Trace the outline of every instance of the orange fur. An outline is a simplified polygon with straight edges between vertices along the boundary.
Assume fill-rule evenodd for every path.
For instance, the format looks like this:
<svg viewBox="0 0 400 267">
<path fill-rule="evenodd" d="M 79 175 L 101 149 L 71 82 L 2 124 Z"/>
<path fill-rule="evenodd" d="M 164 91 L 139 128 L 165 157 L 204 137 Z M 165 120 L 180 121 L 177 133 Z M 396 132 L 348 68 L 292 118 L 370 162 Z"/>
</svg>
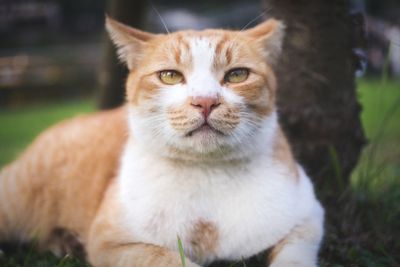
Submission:
<svg viewBox="0 0 400 267">
<path fill-rule="evenodd" d="M 190 237 L 190 242 L 195 249 L 194 253 L 194 257 L 201 259 L 204 254 L 214 253 L 216 248 L 218 247 L 218 243 L 219 233 L 217 227 L 212 223 L 205 221 L 200 220 L 194 224 L 191 236 Z"/>
<path fill-rule="evenodd" d="M 53 230 L 57 228 L 62 228 L 78 234 L 81 241 L 86 242 L 89 229 L 108 184 L 116 174 L 120 154 L 127 135 L 127 128 L 125 122 L 125 111 L 121 108 L 116 110 L 80 117 L 57 125 L 40 135 L 20 158 L 15 162 L 5 167 L 0 174 L 0 210 L 3 214 L 0 229 L 5 233 L 4 239 L 18 239 L 27 240 L 38 237 L 40 247 L 48 248 L 48 243 L 54 243 Z"/>
<path fill-rule="evenodd" d="M 277 256 L 286 245 L 289 241 L 288 239 L 282 239 L 279 243 L 274 246 L 268 254 L 267 252 L 267 257 L 268 257 L 267 261 L 270 263 L 274 261 Z"/>
<path fill-rule="evenodd" d="M 133 267 L 155 266 L 174 267 L 180 266 L 180 258 L 177 252 L 156 245 L 132 242 L 126 236 L 126 230 L 121 218 L 125 215 L 116 199 L 117 192 L 113 178 L 117 176 L 120 157 L 128 136 L 128 128 L 125 107 L 118 109 L 80 117 L 57 125 L 41 134 L 25 152 L 13 163 L 4 168 L 0 174 L 0 240 L 11 239 L 29 240 L 36 237 L 42 249 L 50 249 L 58 254 L 69 253 L 81 249 L 80 243 L 86 251 L 90 262 L 96 267 L 126 266 Z M 277 21 L 273 21 L 259 26 L 247 32 L 239 32 L 216 30 L 197 32 L 190 31 L 173 33 L 168 35 L 155 35 L 132 29 L 108 19 L 108 27 L 116 28 L 125 34 L 118 32 L 110 34 L 131 71 L 126 82 L 128 105 L 139 106 L 153 99 L 161 85 L 156 72 L 163 67 L 169 69 L 171 63 L 176 70 L 191 70 L 193 62 L 189 52 L 190 47 L 187 38 L 194 36 L 212 38 L 217 43 L 213 65 L 217 71 L 222 65 L 228 70 L 239 66 L 243 62 L 250 62 L 253 71 L 247 81 L 240 84 L 227 84 L 226 86 L 244 99 L 260 118 L 268 116 L 274 109 L 276 82 L 271 66 L 265 64 L 265 59 L 269 63 L 270 57 L 260 58 L 260 46 L 258 39 L 266 43 L 265 37 L 280 27 Z M 212 254 L 218 245 L 219 231 L 213 223 L 205 221 L 198 221 L 193 224 L 189 242 L 195 247 L 195 255 Z M 192 107 L 189 100 L 184 105 L 168 110 L 168 119 L 172 127 L 177 131 L 185 132 L 188 126 L 192 126 L 198 123 L 196 110 Z M 219 129 L 225 132 L 233 130 L 240 122 L 239 109 L 221 98 L 221 106 L 214 111 Z M 276 137 L 274 151 L 274 159 L 288 167 L 289 172 L 297 172 L 296 164 L 284 135 L 279 131 Z M 190 160 L 196 158 L 187 151 L 181 151 L 175 148 L 167 148 L 180 157 Z M 150 108 L 145 111 L 156 114 L 157 110 Z M 270 40 L 267 45 L 279 46 Z M 188 260 L 188 266 L 198 266 Z M 135 57 L 130 50 L 135 50 Z"/>
</svg>

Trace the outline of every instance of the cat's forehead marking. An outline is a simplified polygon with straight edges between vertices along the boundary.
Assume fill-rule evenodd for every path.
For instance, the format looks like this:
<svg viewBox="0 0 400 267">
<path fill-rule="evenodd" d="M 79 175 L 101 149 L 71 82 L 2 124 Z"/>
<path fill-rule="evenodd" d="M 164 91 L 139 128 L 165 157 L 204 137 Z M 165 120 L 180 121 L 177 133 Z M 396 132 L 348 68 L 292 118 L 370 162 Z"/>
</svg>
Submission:
<svg viewBox="0 0 400 267">
<path fill-rule="evenodd" d="M 181 34 L 179 34 L 176 39 L 174 51 L 174 57 L 175 61 L 177 64 L 181 64 L 184 61 L 190 62 L 191 61 L 190 50 L 190 46 L 188 42 L 185 37 Z"/>
<path fill-rule="evenodd" d="M 216 42 L 215 38 L 211 38 L 203 36 L 194 36 L 189 39 L 189 41 L 193 65 L 192 72 L 188 80 L 189 87 L 189 91 L 191 96 L 214 96 L 218 94 L 220 90 L 220 86 L 213 72 L 213 67 L 215 59 L 215 54 Z"/>
<path fill-rule="evenodd" d="M 215 48 L 215 64 L 217 67 L 217 64 L 223 62 L 227 64 L 230 64 L 232 60 L 232 51 L 228 43 L 231 43 L 229 38 L 227 37 L 229 36 L 224 35 L 218 42 Z M 218 58 L 220 62 L 216 62 L 218 61 Z"/>
<path fill-rule="evenodd" d="M 190 45 L 194 66 L 196 68 L 210 68 L 214 60 L 215 54 L 215 40 L 213 40 L 209 38 L 198 36 L 190 38 Z"/>
</svg>

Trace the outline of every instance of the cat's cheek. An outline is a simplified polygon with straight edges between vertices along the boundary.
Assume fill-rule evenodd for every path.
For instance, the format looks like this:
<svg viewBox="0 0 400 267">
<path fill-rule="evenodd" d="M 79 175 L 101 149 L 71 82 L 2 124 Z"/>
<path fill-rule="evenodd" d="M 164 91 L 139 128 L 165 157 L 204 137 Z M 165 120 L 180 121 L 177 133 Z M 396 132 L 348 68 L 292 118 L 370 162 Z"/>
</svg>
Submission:
<svg viewBox="0 0 400 267">
<path fill-rule="evenodd" d="M 204 121 L 200 113 L 193 109 L 187 101 L 186 103 L 174 106 L 167 107 L 165 113 L 166 113 L 167 121 L 170 127 L 175 131 L 178 136 L 184 137 L 192 130 L 196 128 L 201 126 Z"/>
<path fill-rule="evenodd" d="M 221 98 L 229 105 L 238 107 L 245 106 L 245 99 L 241 96 L 235 92 L 231 89 L 227 87 L 222 87 L 221 94 Z"/>
<path fill-rule="evenodd" d="M 165 108 L 169 108 L 177 106 L 184 104 L 187 100 L 188 99 L 188 95 L 186 86 L 182 84 L 177 84 L 179 85 L 167 86 L 159 89 L 159 95 L 156 100 L 161 105 Z"/>
</svg>

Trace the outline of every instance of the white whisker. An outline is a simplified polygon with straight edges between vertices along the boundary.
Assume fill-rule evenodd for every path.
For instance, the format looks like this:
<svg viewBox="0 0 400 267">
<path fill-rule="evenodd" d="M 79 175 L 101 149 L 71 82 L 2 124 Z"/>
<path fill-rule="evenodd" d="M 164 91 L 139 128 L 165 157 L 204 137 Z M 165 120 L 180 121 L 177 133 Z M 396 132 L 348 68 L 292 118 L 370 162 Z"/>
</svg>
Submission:
<svg viewBox="0 0 400 267">
<path fill-rule="evenodd" d="M 158 11 L 154 5 L 152 1 L 149 1 L 149 2 L 152 7 L 152 8 L 154 11 L 158 16 L 165 29 L 168 34 L 170 34 L 170 32 L 168 28 L 166 23 L 159 12 Z"/>
<path fill-rule="evenodd" d="M 240 31 L 243 31 L 254 22 L 261 17 L 267 13 L 270 9 L 268 6 L 267 8 L 263 10 L 260 14 L 250 21 L 243 27 L 242 27 Z"/>
</svg>

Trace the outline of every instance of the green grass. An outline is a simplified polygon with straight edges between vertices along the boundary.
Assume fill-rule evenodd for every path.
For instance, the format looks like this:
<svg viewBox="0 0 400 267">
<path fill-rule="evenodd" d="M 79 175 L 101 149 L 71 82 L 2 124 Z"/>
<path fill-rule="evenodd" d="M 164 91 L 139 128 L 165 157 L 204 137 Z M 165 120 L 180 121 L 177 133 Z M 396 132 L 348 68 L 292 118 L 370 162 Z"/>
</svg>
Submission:
<svg viewBox="0 0 400 267">
<path fill-rule="evenodd" d="M 66 256 L 62 258 L 58 258 L 49 252 L 40 253 L 36 252 L 33 248 L 22 247 L 18 248 L 13 248 L 11 255 L 13 256 L 8 255 L 7 256 L 0 254 L 0 266 L 3 267 L 89 267 L 89 265 L 77 259 L 72 257 Z"/>
<path fill-rule="evenodd" d="M 181 240 L 178 235 L 177 237 L 178 247 L 178 248 L 181 260 L 181 263 L 182 267 L 186 267 L 186 257 L 185 257 L 183 245 Z"/>
<path fill-rule="evenodd" d="M 336 214 L 332 216 L 335 220 L 333 228 L 328 230 L 324 247 L 324 257 L 321 266 L 328 267 L 364 266 L 369 267 L 391 267 L 400 266 L 400 136 L 400 81 L 391 81 L 386 83 L 378 80 L 359 80 L 358 85 L 358 98 L 363 107 L 361 117 L 368 143 L 362 153 L 357 166 L 352 174 L 350 188 L 339 194 L 337 203 Z M 328 228 L 333 226 L 328 224 Z"/>
<path fill-rule="evenodd" d="M 383 82 L 378 80 L 358 80 L 358 98 L 362 104 L 363 108 L 361 116 L 362 121 L 367 137 L 373 142 L 379 132 L 383 131 L 383 137 L 390 140 L 397 139 L 400 135 L 400 124 L 398 118 L 400 118 L 400 81 Z"/>
<path fill-rule="evenodd" d="M 400 183 L 400 81 L 388 83 L 384 83 L 377 81 L 360 81 L 359 98 L 364 107 L 361 117 L 369 143 L 364 150 L 359 163 L 352 176 L 353 184 L 358 190 L 366 191 L 371 196 L 376 197 L 385 196 L 385 198 L 389 197 L 388 191 L 396 190 L 400 195 L 400 189 L 398 190 Z"/>
<path fill-rule="evenodd" d="M 399 260 L 400 242 L 400 82 L 391 81 L 383 84 L 381 80 L 358 80 L 358 97 L 363 107 L 361 118 L 369 143 L 364 150 L 359 163 L 352 176 L 352 184 L 342 201 L 343 205 L 338 208 L 341 226 L 339 227 L 340 235 L 328 231 L 324 248 L 326 257 L 321 260 L 321 267 L 345 267 L 349 266 L 384 267 L 400 266 Z M 0 167 L 13 159 L 32 141 L 34 137 L 44 129 L 58 121 L 79 114 L 94 111 L 94 105 L 92 101 L 85 100 L 29 106 L 20 109 L 0 110 Z M 59 259 L 48 253 L 40 254 L 26 248 L 16 248 L 7 257 L 0 255 L 0 267 L 11 267 L 82 267 L 87 265 L 72 258 Z"/>
</svg>

